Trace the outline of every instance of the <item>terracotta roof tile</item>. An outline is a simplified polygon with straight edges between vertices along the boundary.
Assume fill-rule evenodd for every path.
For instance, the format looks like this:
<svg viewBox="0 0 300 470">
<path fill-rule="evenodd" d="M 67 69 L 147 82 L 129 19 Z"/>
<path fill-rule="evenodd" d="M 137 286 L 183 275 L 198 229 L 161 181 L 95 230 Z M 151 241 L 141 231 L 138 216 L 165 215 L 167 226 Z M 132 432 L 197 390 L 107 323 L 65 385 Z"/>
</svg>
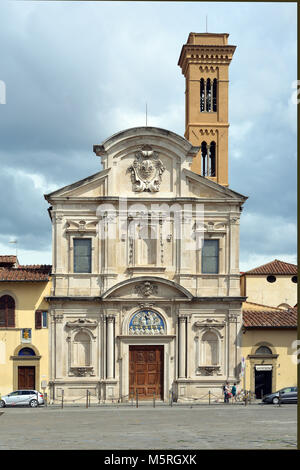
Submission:
<svg viewBox="0 0 300 470">
<path fill-rule="evenodd" d="M 0 266 L 3 265 L 13 265 L 17 263 L 17 257 L 14 255 L 0 255 Z"/>
<path fill-rule="evenodd" d="M 45 281 L 49 280 L 51 273 L 52 265 L 20 265 L 16 268 L 0 267 L 0 282 L 3 281 Z"/>
<path fill-rule="evenodd" d="M 269 275 L 297 275 L 298 271 L 298 267 L 294 264 L 288 263 L 278 260 L 275 259 L 275 260 L 266 264 L 242 273 L 242 275 L 256 274 Z"/>
<path fill-rule="evenodd" d="M 297 328 L 297 319 L 298 315 L 296 306 L 287 310 L 280 309 L 262 305 L 260 309 L 256 308 L 250 303 L 245 302 L 243 305 L 243 326 L 246 328 Z"/>
</svg>

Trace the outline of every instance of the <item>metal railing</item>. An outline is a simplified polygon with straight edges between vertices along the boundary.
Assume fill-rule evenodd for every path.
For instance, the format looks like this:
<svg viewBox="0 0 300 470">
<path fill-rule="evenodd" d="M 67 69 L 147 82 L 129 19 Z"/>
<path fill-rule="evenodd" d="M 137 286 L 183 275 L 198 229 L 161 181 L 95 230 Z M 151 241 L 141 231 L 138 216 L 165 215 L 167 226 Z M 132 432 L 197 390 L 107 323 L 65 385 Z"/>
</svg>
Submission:
<svg viewBox="0 0 300 470">
<path fill-rule="evenodd" d="M 181 398 L 179 403 L 174 391 L 169 391 L 169 398 L 163 405 L 173 407 L 173 404 L 184 405 L 191 404 L 189 405 L 204 403 L 209 405 L 216 404 L 233 404 L 242 403 L 246 406 L 250 404 L 256 398 L 254 393 L 248 390 L 244 391 L 244 390 L 239 391 L 235 397 L 230 397 L 226 403 L 223 392 L 217 395 L 209 390 L 208 392 L 200 396 L 195 397 Z M 100 397 L 93 396 L 96 398 L 94 405 L 100 406 L 105 405 L 117 405 L 121 404 L 139 408 L 140 404 L 140 398 L 137 389 L 135 393 L 131 393 L 127 395 L 121 395 L 117 397 L 106 398 L 101 401 Z M 72 399 L 66 399 L 63 388 L 61 391 L 61 396 L 52 401 L 51 405 L 55 405 L 59 406 L 63 409 L 65 405 L 75 404 L 77 403 L 87 408 L 91 407 L 91 399 L 92 393 L 87 389 L 85 394 L 79 397 Z M 154 392 L 152 396 L 146 403 L 152 403 L 152 407 L 155 408 L 158 400 L 160 404 L 162 402 Z M 44 397 L 45 406 L 49 406 L 50 403 L 46 392 Z"/>
</svg>

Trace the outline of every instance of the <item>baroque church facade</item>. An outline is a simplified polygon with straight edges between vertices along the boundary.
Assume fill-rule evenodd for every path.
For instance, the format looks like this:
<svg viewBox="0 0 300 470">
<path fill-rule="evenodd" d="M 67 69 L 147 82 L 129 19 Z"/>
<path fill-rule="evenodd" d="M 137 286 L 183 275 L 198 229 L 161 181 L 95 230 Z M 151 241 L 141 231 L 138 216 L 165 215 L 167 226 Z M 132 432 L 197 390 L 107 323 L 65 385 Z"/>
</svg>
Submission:
<svg viewBox="0 0 300 470">
<path fill-rule="evenodd" d="M 93 148 L 102 165 L 101 171 L 45 196 L 50 205 L 49 211 L 52 222 L 53 256 L 53 281 L 51 294 L 48 298 L 50 317 L 50 392 L 52 400 L 60 399 L 63 392 L 66 399 L 75 400 L 85 396 L 86 389 L 90 391 L 92 400 L 103 401 L 119 400 L 126 401 L 138 395 L 139 399 L 160 399 L 168 402 L 171 392 L 178 401 L 204 396 L 209 391 L 220 396 L 223 382 L 239 382 L 242 314 L 242 303 L 245 299 L 240 293 L 239 248 L 239 224 L 242 207 L 247 198 L 228 188 L 228 69 L 235 47 L 227 44 L 228 34 L 191 33 L 180 54 L 179 64 L 186 79 L 186 127 L 185 138 L 167 130 L 148 126 L 132 128 L 119 132 Z"/>
</svg>

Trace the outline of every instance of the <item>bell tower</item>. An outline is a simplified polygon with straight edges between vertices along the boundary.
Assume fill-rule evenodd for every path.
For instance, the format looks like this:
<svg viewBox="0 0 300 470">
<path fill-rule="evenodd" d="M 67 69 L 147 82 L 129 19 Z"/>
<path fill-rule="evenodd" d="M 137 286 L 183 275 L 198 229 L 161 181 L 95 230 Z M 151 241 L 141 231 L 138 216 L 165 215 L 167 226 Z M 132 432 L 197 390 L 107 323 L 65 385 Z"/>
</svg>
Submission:
<svg viewBox="0 0 300 470">
<path fill-rule="evenodd" d="M 185 121 L 185 138 L 200 149 L 192 164 L 191 170 L 224 186 L 228 186 L 228 87 L 229 65 L 237 46 L 227 45 L 229 34 L 225 33 L 218 34 L 210 33 L 190 33 L 186 44 L 183 45 L 178 63 L 186 80 L 185 101 L 186 116 Z"/>
</svg>

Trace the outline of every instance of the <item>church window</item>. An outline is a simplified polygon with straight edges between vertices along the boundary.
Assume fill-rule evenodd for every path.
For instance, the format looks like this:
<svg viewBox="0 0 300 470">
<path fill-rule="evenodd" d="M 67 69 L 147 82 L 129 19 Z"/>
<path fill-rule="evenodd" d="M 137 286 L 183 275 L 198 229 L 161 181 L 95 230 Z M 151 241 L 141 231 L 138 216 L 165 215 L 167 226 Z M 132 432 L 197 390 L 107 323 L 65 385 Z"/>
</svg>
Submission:
<svg viewBox="0 0 300 470">
<path fill-rule="evenodd" d="M 15 303 L 14 299 L 10 296 L 9 295 L 5 295 L 0 298 L 0 327 L 15 327 Z"/>
<path fill-rule="evenodd" d="M 297 276 L 293 276 L 291 279 L 293 283 L 297 283 Z"/>
<path fill-rule="evenodd" d="M 270 276 L 267 276 L 267 280 L 269 283 L 273 283 L 276 282 L 276 277 L 272 275 L 268 275 Z"/>
<path fill-rule="evenodd" d="M 219 270 L 219 240 L 204 239 L 203 241 L 202 256 L 202 273 L 207 274 L 217 274 Z"/>
<path fill-rule="evenodd" d="M 91 239 L 89 238 L 80 239 L 74 238 L 74 273 L 91 273 Z"/>
</svg>

